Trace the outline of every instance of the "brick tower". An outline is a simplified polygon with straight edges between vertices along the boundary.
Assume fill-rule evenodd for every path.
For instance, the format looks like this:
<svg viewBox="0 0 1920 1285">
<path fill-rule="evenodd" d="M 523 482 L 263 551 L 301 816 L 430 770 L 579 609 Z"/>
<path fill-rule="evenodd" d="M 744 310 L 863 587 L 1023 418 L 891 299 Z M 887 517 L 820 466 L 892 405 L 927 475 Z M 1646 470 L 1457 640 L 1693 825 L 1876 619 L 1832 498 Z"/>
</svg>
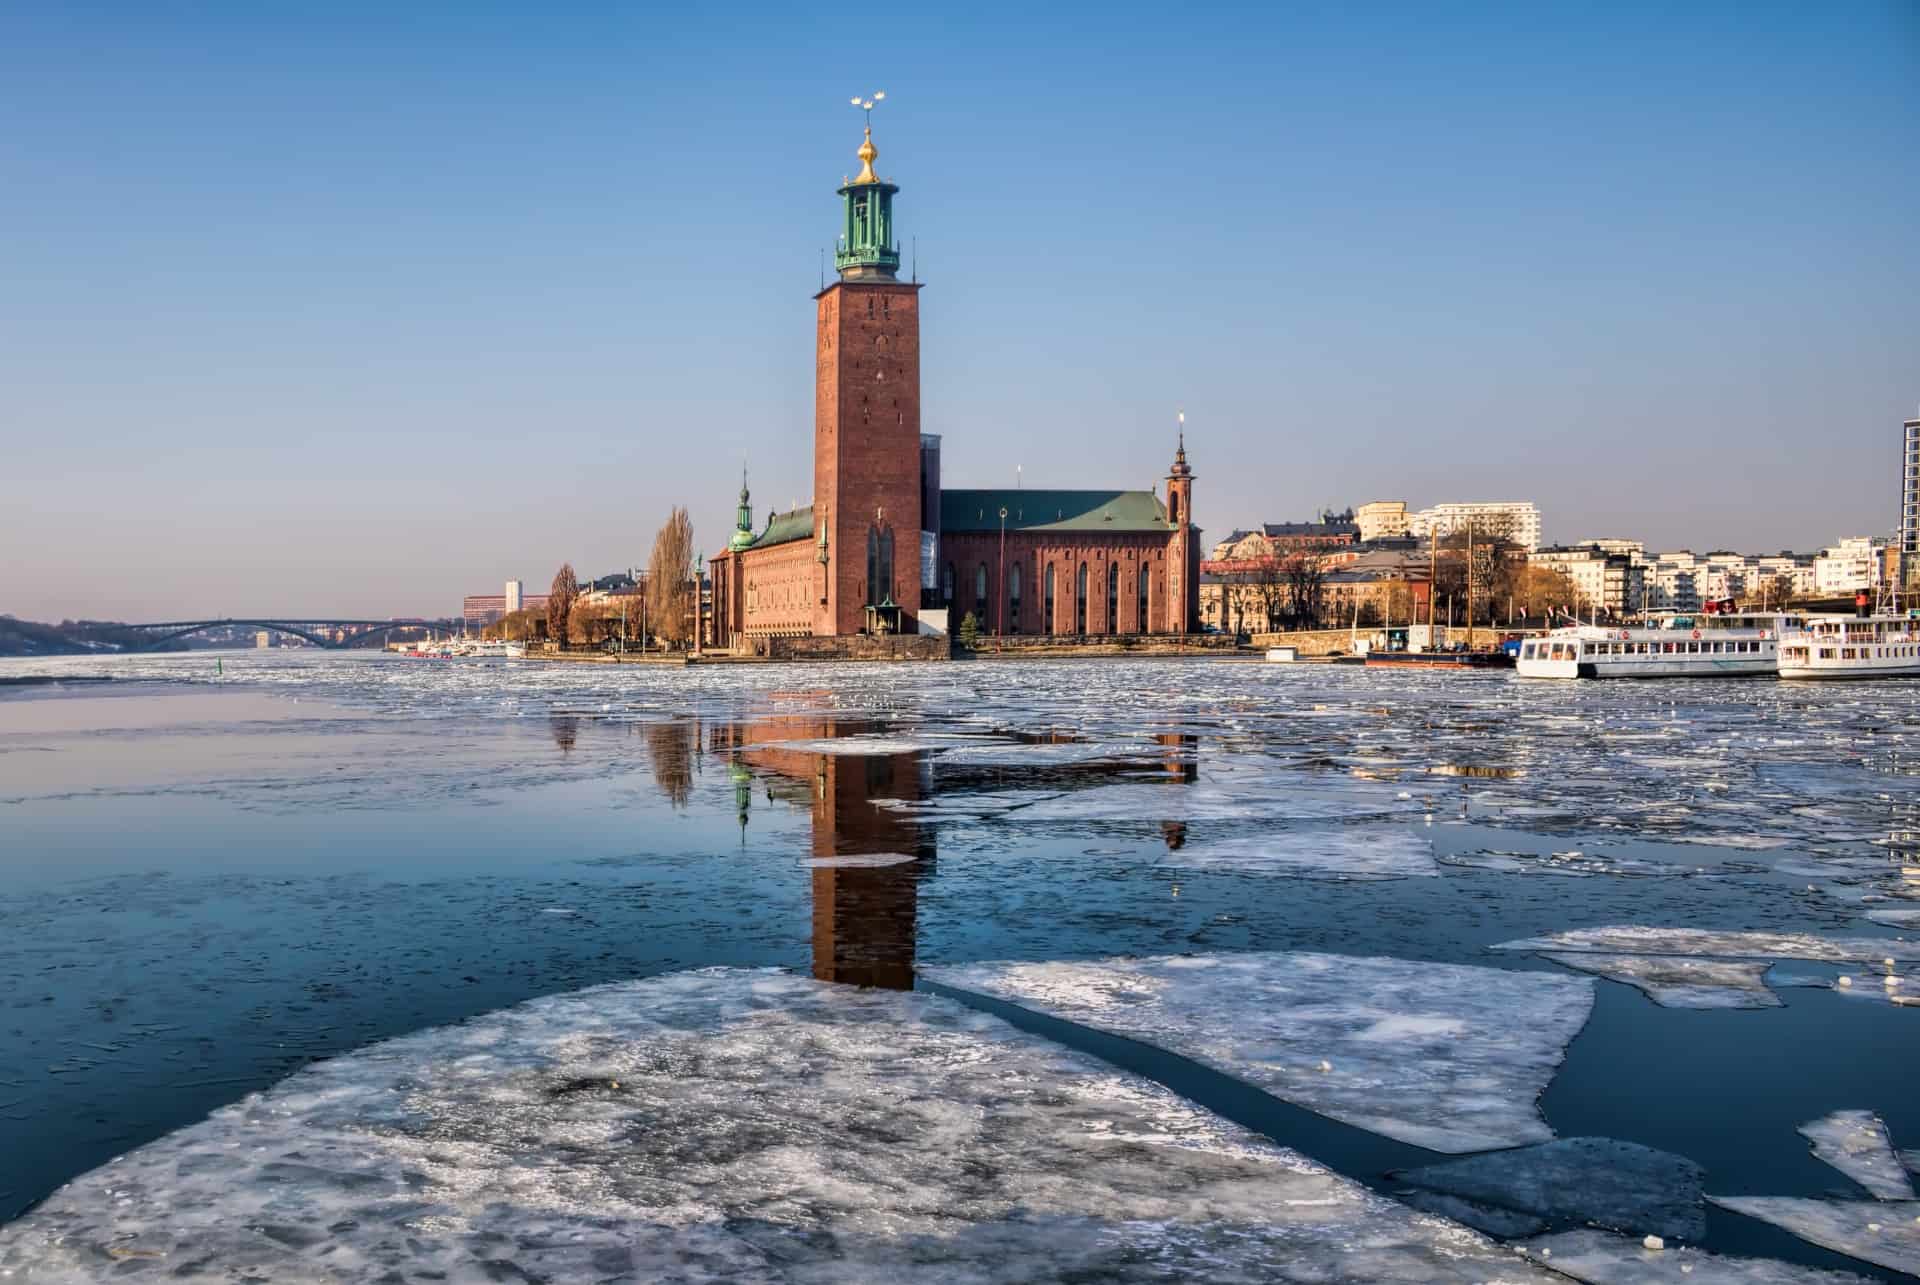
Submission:
<svg viewBox="0 0 1920 1285">
<path fill-rule="evenodd" d="M 1167 608 L 1166 629 L 1169 633 L 1184 634 L 1196 631 L 1198 616 L 1198 550 L 1195 543 L 1191 511 L 1193 475 L 1184 452 L 1184 415 L 1179 416 L 1180 428 L 1176 454 L 1167 479 L 1168 520 L 1172 531 L 1167 550 Z"/>
<path fill-rule="evenodd" d="M 815 491 L 816 557 L 821 569 L 813 632 L 818 635 L 854 634 L 871 628 L 915 632 L 921 582 L 920 406 L 918 284 L 897 281 L 900 256 L 893 238 L 892 200 L 899 188 L 874 173 L 875 149 L 869 126 L 858 154 L 862 171 L 838 190 L 844 205 L 844 225 L 834 260 L 839 279 L 817 294 Z"/>
</svg>

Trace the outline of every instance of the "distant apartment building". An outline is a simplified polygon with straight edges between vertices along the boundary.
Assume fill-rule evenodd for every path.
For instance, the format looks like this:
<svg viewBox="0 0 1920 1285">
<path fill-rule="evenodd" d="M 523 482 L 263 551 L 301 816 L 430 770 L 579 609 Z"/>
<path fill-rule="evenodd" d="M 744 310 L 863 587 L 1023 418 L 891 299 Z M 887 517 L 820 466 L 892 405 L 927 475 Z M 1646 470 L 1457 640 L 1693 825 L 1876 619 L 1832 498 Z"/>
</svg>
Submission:
<svg viewBox="0 0 1920 1285">
<path fill-rule="evenodd" d="M 1847 596 L 1874 587 L 1878 580 L 1883 555 L 1872 538 L 1864 536 L 1844 539 L 1822 551 L 1813 561 L 1814 593 L 1821 597 Z"/>
<path fill-rule="evenodd" d="M 1920 417 L 1904 422 L 1902 476 L 1903 480 L 1902 503 L 1898 545 L 1901 571 L 1907 588 L 1920 588 Z"/>
<path fill-rule="evenodd" d="M 1360 505 L 1354 512 L 1354 521 L 1360 542 L 1402 538 L 1410 535 L 1410 516 L 1404 501 L 1374 501 Z"/>
<path fill-rule="evenodd" d="M 524 593 L 523 584 L 518 580 L 507 580 L 504 586 L 504 593 L 497 595 L 471 595 L 463 598 L 462 617 L 468 631 L 477 631 L 497 622 L 504 616 L 522 610 L 544 611 L 548 594 L 528 595 Z"/>
<path fill-rule="evenodd" d="M 1470 530 L 1477 536 L 1505 539 L 1531 552 L 1539 548 L 1542 536 L 1541 514 L 1532 502 L 1459 502 L 1439 504 L 1409 515 L 1409 533 L 1421 539 L 1441 539 Z"/>
<path fill-rule="evenodd" d="M 1591 607 L 1604 611 L 1622 613 L 1644 609 L 1647 598 L 1647 566 L 1627 551 L 1610 552 L 1597 542 L 1584 546 L 1561 546 L 1538 549 L 1529 555 L 1528 565 L 1546 568 L 1567 576 L 1579 598 Z"/>
<path fill-rule="evenodd" d="M 1254 530 L 1236 530 L 1213 546 L 1208 562 L 1234 562 L 1245 563 L 1263 559 L 1284 558 L 1306 554 L 1322 554 L 1350 547 L 1359 540 L 1358 528 L 1348 515 L 1337 515 L 1332 518 L 1313 522 L 1266 523 Z"/>
<path fill-rule="evenodd" d="M 1771 597 L 1776 583 L 1785 577 L 1795 597 L 1815 593 L 1815 558 L 1787 553 L 1759 557 L 1720 550 L 1702 554 L 1681 550 L 1649 555 L 1646 564 L 1646 600 L 1650 609 L 1684 611 L 1699 610 L 1705 602 L 1733 599 L 1756 600 Z"/>
</svg>

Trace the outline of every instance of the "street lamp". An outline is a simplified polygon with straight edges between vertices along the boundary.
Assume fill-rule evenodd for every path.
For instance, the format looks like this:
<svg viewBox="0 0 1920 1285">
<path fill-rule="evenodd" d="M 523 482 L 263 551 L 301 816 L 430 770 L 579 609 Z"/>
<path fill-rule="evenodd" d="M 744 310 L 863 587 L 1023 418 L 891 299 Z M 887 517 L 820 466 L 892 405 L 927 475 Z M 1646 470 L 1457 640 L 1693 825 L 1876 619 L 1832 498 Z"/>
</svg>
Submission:
<svg viewBox="0 0 1920 1285">
<path fill-rule="evenodd" d="M 1004 505 L 999 508 L 998 514 L 1000 522 L 999 560 L 999 573 L 995 588 L 999 606 L 1000 628 L 997 633 L 1006 635 L 1006 614 L 1007 598 L 1005 572 L 1005 525 L 1008 514 L 1008 509 Z"/>
</svg>

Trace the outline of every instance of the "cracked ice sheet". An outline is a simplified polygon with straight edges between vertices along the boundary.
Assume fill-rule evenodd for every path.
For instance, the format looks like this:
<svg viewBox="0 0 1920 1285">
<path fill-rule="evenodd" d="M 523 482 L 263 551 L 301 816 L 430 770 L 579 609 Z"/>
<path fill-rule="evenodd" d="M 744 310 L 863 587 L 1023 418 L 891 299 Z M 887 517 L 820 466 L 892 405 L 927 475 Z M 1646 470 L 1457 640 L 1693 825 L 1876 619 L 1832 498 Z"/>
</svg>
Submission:
<svg viewBox="0 0 1920 1285">
<path fill-rule="evenodd" d="M 1867 1278 L 1853 1274 L 1816 1269 L 1765 1259 L 1716 1256 L 1690 1247 L 1674 1247 L 1656 1251 L 1647 1250 L 1639 1239 L 1592 1229 L 1579 1229 L 1536 1239 L 1517 1246 L 1522 1253 L 1573 1279 L 1593 1285 L 1791 1285 L 1866 1285 Z"/>
<path fill-rule="evenodd" d="M 1344 820 L 1360 816 L 1422 813 L 1426 806 L 1407 792 L 1305 775 L 1291 788 L 1275 789 L 1271 777 L 1260 787 L 1239 788 L 1208 782 L 1189 784 L 1167 781 L 1148 781 L 1109 785 L 1060 794 L 1017 811 L 1017 820 L 1025 822 L 1076 822 L 1188 820 Z"/>
<path fill-rule="evenodd" d="M 1153 1280 L 1546 1282 L 1546 1274 L 1455 1223 L 1414 1212 L 1199 1109 L 1168 1091 L 936 996 L 838 987 L 769 970 L 707 969 L 550 997 L 313 1065 L 280 1084 L 77 1179 L 0 1233 L 0 1270 L 35 1280 L 93 1280 L 124 1273 L 130 1262 L 175 1279 L 364 1282 L 440 1274 L 456 1280 L 593 1279 L 772 1282 Z"/>
<path fill-rule="evenodd" d="M 1580 953 L 1548 953 L 1541 957 L 1564 966 L 1636 987 L 1660 1006 L 1672 1008 L 1731 1008 L 1746 1009 L 1780 1007 L 1783 1003 L 1764 982 L 1769 965 L 1763 961 L 1749 962 L 1667 956 L 1640 956 Z"/>
<path fill-rule="evenodd" d="M 1784 958 L 1840 962 L 1888 959 L 1920 960 L 1920 944 L 1885 938 L 1827 938 L 1806 934 L 1669 928 L 1629 925 L 1613 925 L 1573 930 L 1545 936 L 1500 943 L 1491 949 L 1543 952 L 1567 952 L 1767 959 Z"/>
<path fill-rule="evenodd" d="M 1342 828 L 1280 831 L 1262 835 L 1241 836 L 1210 842 L 1190 842 L 1158 859 L 1161 866 L 1266 876 L 1347 881 L 1362 881 L 1438 875 L 1440 871 L 1433 854 L 1431 842 L 1425 835 L 1402 826 L 1386 828 Z"/>
<path fill-rule="evenodd" d="M 1839 1111 L 1799 1126 L 1797 1131 L 1811 1142 L 1814 1156 L 1846 1175 L 1879 1200 L 1913 1201 L 1916 1197 L 1906 1171 L 1895 1152 L 1886 1125 L 1875 1113 L 1865 1110 Z"/>
<path fill-rule="evenodd" d="M 1707 1229 L 1701 1187 L 1704 1170 L 1685 1157 L 1612 1138 L 1579 1137 L 1396 1172 L 1389 1177 L 1412 1186 L 1559 1223 L 1572 1219 L 1639 1235 L 1649 1233 L 1686 1241 L 1702 1240 Z"/>
<path fill-rule="evenodd" d="M 1592 1008 L 1593 984 L 1585 978 L 1393 959 L 1298 952 L 1037 963 L 1005 961 L 920 969 L 923 978 L 992 996 L 1048 1015 L 1141 1040 L 1231 1075 L 1274 1095 L 1343 1122 L 1436 1151 L 1457 1153 L 1546 1141 L 1553 1136 L 1535 1105 Z"/>
<path fill-rule="evenodd" d="M 1728 1197 L 1708 1196 L 1711 1203 L 1784 1229 L 1804 1240 L 1872 1264 L 1913 1275 L 1920 1274 L 1920 1202 L 1834 1201 L 1801 1198 L 1752 1196 Z"/>
</svg>

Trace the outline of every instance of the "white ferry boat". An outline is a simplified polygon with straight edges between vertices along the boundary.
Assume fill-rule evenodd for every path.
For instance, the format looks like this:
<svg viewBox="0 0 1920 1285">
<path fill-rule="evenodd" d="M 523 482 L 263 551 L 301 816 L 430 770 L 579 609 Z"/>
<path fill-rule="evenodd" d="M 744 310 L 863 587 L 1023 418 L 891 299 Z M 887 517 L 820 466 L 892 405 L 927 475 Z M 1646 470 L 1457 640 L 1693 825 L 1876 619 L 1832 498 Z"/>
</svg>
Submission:
<svg viewBox="0 0 1920 1285">
<path fill-rule="evenodd" d="M 1851 616 L 1823 616 L 1810 619 L 1781 639 L 1779 674 L 1784 679 L 1845 679 L 1891 677 L 1920 677 L 1920 608 L 1899 611 L 1897 596 L 1884 593 L 1875 611 L 1866 615 L 1864 595 L 1860 598 L 1862 614 Z"/>
<path fill-rule="evenodd" d="M 1699 613 L 1658 613 L 1642 626 L 1574 625 L 1522 642 L 1516 664 L 1518 676 L 1534 678 L 1620 678 L 1749 676 L 1775 675 L 1779 666 L 1777 650 L 1783 632 L 1803 625 L 1802 617 L 1777 613 L 1748 613 L 1718 611 Z"/>
</svg>

